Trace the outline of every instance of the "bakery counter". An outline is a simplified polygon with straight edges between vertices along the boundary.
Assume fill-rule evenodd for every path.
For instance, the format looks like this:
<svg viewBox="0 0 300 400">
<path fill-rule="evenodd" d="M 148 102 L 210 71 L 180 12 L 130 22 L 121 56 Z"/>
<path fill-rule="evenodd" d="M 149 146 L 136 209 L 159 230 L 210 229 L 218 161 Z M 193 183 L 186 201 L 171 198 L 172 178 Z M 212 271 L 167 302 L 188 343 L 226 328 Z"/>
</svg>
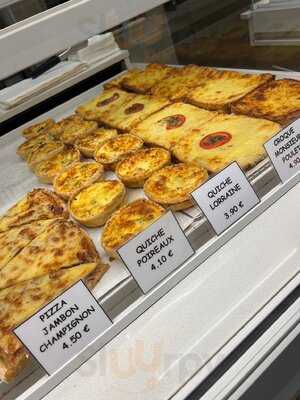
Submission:
<svg viewBox="0 0 300 400">
<path fill-rule="evenodd" d="M 205 321 L 202 325 L 201 337 L 205 338 L 210 357 L 217 352 L 231 339 L 242 340 L 244 335 L 237 337 L 241 324 L 244 326 L 297 276 L 298 270 L 296 259 L 299 259 L 297 233 L 292 221 L 295 217 L 292 213 L 293 208 L 297 211 L 295 202 L 299 188 L 299 173 L 282 185 L 269 161 L 266 158 L 246 173 L 260 199 L 260 203 L 222 234 L 217 237 L 200 209 L 195 206 L 182 211 L 176 211 L 175 215 L 181 227 L 195 250 L 195 254 L 183 265 L 177 269 L 147 294 L 143 294 L 141 290 L 121 261 L 109 258 L 101 245 L 102 228 L 85 228 L 92 239 L 103 261 L 110 264 L 110 268 L 93 290 L 93 294 L 113 321 L 112 326 L 53 375 L 47 376 L 33 360 L 11 384 L 0 384 L 0 398 L 6 400 L 18 398 L 23 399 L 39 399 L 50 391 L 93 355 L 144 313 L 143 319 L 155 312 L 159 326 L 166 323 L 160 318 L 168 314 L 169 304 L 173 304 L 171 308 L 181 308 L 186 296 L 190 298 L 196 295 L 202 308 L 207 311 L 214 303 L 216 310 L 205 315 Z M 52 189 L 49 185 L 40 183 L 37 178 L 16 154 L 16 150 L 23 140 L 21 132 L 25 127 L 46 118 L 52 118 L 57 121 L 73 113 L 78 106 L 97 96 L 102 88 L 101 84 L 10 133 L 0 138 L 0 154 L 2 167 L 0 173 L 1 188 L 0 199 L 0 213 L 4 212 L 18 200 L 31 190 L 38 187 Z M 282 220 L 278 237 L 282 237 L 282 247 L 272 244 L 277 219 Z M 132 201 L 145 195 L 141 189 L 128 189 L 128 200 Z M 180 304 L 174 301 L 176 291 L 180 292 Z M 105 172 L 107 179 L 115 178 L 114 172 Z M 159 313 L 155 311 L 162 302 L 164 305 Z M 265 261 L 263 257 L 265 247 L 268 251 Z M 227 333 L 220 338 L 220 332 Z M 286 210 L 291 210 L 284 218 Z M 188 287 L 194 281 L 194 287 Z M 242 314 L 244 321 L 239 321 Z"/>
</svg>

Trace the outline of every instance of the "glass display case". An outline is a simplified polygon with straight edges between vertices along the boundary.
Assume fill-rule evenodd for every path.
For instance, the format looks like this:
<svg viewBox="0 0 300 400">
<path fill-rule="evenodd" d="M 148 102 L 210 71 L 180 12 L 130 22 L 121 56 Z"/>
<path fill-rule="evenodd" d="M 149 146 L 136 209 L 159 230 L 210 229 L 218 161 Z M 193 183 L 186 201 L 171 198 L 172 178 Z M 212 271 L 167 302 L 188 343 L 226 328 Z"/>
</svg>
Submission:
<svg viewBox="0 0 300 400">
<path fill-rule="evenodd" d="M 298 1 L 151 0 L 134 2 L 85 0 L 53 1 L 0 1 L 0 50 L 5 56 L 0 66 L 0 156 L 3 164 L 0 173 L 0 248 L 0 317 L 0 398 L 4 400 L 69 399 L 82 397 L 120 399 L 235 399 L 260 398 L 276 374 L 276 399 L 293 399 L 299 392 L 296 363 L 290 357 L 295 356 L 298 342 L 299 265 L 298 204 L 299 193 L 300 83 L 297 19 Z M 65 195 L 59 186 L 68 176 L 77 167 L 77 189 Z M 80 326 L 80 320 L 97 311 L 89 306 L 79 315 L 79 304 L 88 304 L 95 300 L 101 312 L 93 321 Z M 148 166 L 146 155 L 152 151 L 168 158 L 158 167 Z M 96 164 L 101 173 L 89 180 L 78 173 L 89 164 Z M 109 192 L 92 192 L 106 184 L 121 187 L 119 196 Z M 140 165 L 126 178 L 121 173 L 127 163 Z M 127 138 L 139 146 L 123 152 L 122 141 Z M 82 281 L 89 292 L 82 294 L 77 285 Z M 43 200 L 33 200 L 39 188 Z M 176 168 L 189 171 L 176 176 Z M 109 234 L 114 236 L 115 246 L 108 241 Z M 74 308 L 65 309 L 69 298 Z M 37 351 L 33 350 L 39 341 L 44 342 Z M 24 196 L 23 204 L 11 209 Z M 65 235 L 57 228 L 64 224 Z M 133 178 L 142 171 L 142 179 Z M 92 141 L 87 151 L 87 137 Z M 26 360 L 18 365 L 20 355 Z M 64 159 L 72 153 L 74 160 Z M 108 207 L 105 202 L 114 195 Z M 24 229 L 30 228 L 29 239 Z M 42 356 L 46 348 L 49 358 Z M 97 211 L 96 218 L 87 218 Z"/>
</svg>

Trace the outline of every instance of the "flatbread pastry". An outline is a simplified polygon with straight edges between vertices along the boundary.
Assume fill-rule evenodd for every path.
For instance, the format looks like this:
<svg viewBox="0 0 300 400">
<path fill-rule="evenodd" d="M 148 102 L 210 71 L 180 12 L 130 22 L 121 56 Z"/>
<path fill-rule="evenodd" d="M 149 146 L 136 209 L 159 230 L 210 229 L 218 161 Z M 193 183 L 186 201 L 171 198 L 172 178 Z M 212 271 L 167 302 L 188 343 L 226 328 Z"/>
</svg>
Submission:
<svg viewBox="0 0 300 400">
<path fill-rule="evenodd" d="M 121 160 L 125 158 L 130 154 L 135 152 L 139 150 L 143 147 L 143 141 L 139 137 L 129 134 L 124 134 L 108 140 L 104 142 L 99 145 L 95 152 L 95 160 L 104 165 L 108 169 L 114 170 L 117 163 Z"/>
<path fill-rule="evenodd" d="M 104 167 L 100 164 L 96 162 L 77 162 L 72 166 L 65 171 L 55 177 L 53 184 L 54 191 L 60 196 L 66 200 L 73 196 L 86 187 L 98 181 L 103 179 L 104 173 Z"/>
<path fill-rule="evenodd" d="M 236 101 L 252 91 L 261 85 L 275 78 L 270 74 L 244 74 L 234 71 L 217 71 L 215 75 L 202 82 L 197 88 L 191 90 L 187 97 L 187 102 L 206 109 L 213 110 L 217 110 L 225 112 L 230 112 L 230 107 L 233 102 Z"/>
<path fill-rule="evenodd" d="M 171 156 L 169 151 L 165 149 L 161 148 L 151 148 L 147 149 L 144 149 L 130 155 L 126 158 L 118 163 L 116 169 L 116 174 L 121 181 L 128 187 L 136 188 L 139 187 L 143 187 L 145 180 L 149 178 L 154 172 L 162 168 L 167 165 L 171 162 Z"/>
<path fill-rule="evenodd" d="M 80 151 L 73 146 L 66 146 L 62 151 L 52 157 L 37 164 L 34 168 L 34 172 L 41 182 L 46 183 L 52 183 L 55 177 L 59 174 L 63 172 L 80 160 Z"/>
<path fill-rule="evenodd" d="M 169 99 L 172 101 L 183 101 L 192 88 L 197 87 L 201 82 L 205 80 L 211 75 L 213 75 L 215 70 L 211 68 L 196 66 L 198 65 L 189 65 L 182 68 L 178 68 L 173 70 L 166 78 L 160 81 L 155 85 L 151 88 L 151 94 L 158 97 Z"/>
<path fill-rule="evenodd" d="M 180 103 L 175 103 L 152 115 L 136 126 L 131 132 L 133 134 L 143 139 L 147 143 L 169 149 L 174 145 L 182 138 L 186 137 L 191 131 L 191 130 L 199 127 L 216 116 L 218 113 L 203 110 L 191 105 L 178 102 Z"/>
<path fill-rule="evenodd" d="M 101 122 L 102 115 L 112 108 L 120 106 L 134 98 L 135 95 L 119 89 L 117 88 L 113 88 L 104 91 L 95 98 L 80 106 L 76 109 L 76 113 L 86 120 L 91 120 Z"/>
<path fill-rule="evenodd" d="M 91 239 L 78 225 L 71 221 L 59 220 L 52 224 L 47 228 L 0 270 L 0 289 L 8 287 L 33 278 L 65 268 L 84 263 L 95 262 L 101 262 L 96 249 Z"/>
<path fill-rule="evenodd" d="M 84 156 L 88 158 L 92 158 L 94 157 L 94 153 L 96 149 L 100 144 L 109 139 L 116 137 L 118 134 L 117 130 L 113 129 L 99 128 L 97 130 L 92 133 L 88 135 L 78 139 L 75 143 L 76 146 Z"/>
<path fill-rule="evenodd" d="M 208 173 L 204 168 L 182 163 L 178 164 L 172 165 L 159 170 L 150 177 L 146 182 L 144 186 L 144 193 L 152 200 L 171 210 L 176 211 L 185 209 L 191 207 L 193 204 L 190 194 L 208 178 Z"/>
<path fill-rule="evenodd" d="M 113 212 L 117 210 L 124 202 L 126 194 L 125 186 L 119 180 L 112 180 L 108 181 L 103 181 L 95 183 L 82 190 L 72 198 L 69 200 L 69 211 L 72 217 L 83 225 L 90 227 L 95 227 L 104 225 Z"/>
<path fill-rule="evenodd" d="M 63 119 L 54 125 L 50 130 L 50 134 L 67 144 L 74 144 L 77 139 L 87 135 L 91 133 L 96 130 L 98 126 L 97 122 L 93 121 L 87 121 L 83 119 L 79 114 L 75 114 L 70 116 Z"/>
<path fill-rule="evenodd" d="M 188 163 L 192 163 L 205 168 L 211 172 L 218 172 L 233 161 L 237 161 L 241 168 L 246 170 L 253 166 L 266 157 L 266 154 L 263 146 L 265 142 L 277 133 L 280 129 L 280 125 L 270 121 L 262 119 L 249 118 L 244 116 L 230 115 L 223 114 L 204 125 L 200 129 L 196 129 L 188 136 L 182 139 L 173 147 L 172 152 L 178 160 Z"/>
<path fill-rule="evenodd" d="M 165 213 L 165 209 L 159 205 L 147 199 L 139 199 L 124 206 L 114 213 L 107 222 L 104 228 L 101 239 L 102 246 L 109 255 L 115 258 L 118 258 L 117 250 L 129 240 L 145 229 L 159 218 Z"/>
<path fill-rule="evenodd" d="M 112 108 L 101 116 L 101 122 L 105 125 L 109 127 L 118 129 L 125 132 L 129 131 L 140 122 L 152 114 L 158 111 L 168 105 L 169 101 L 165 99 L 155 98 L 154 96 L 140 95 L 136 95 L 132 100 L 127 102 L 120 106 L 118 105 Z"/>
<path fill-rule="evenodd" d="M 167 77 L 170 72 L 174 70 L 174 68 L 166 65 L 160 64 L 148 64 L 145 69 L 129 76 L 122 80 L 122 87 L 128 90 L 138 93 L 145 94 L 150 91 L 150 90 L 154 85 Z"/>
<path fill-rule="evenodd" d="M 57 218 L 68 218 L 68 213 L 67 208 L 63 200 L 53 192 L 45 189 L 34 189 L 5 212 L 3 216 L 0 219 L 0 232 L 3 232 L 9 229 L 36 221 Z"/>
<path fill-rule="evenodd" d="M 30 139 L 39 135 L 43 133 L 45 133 L 47 134 L 49 129 L 53 126 L 54 126 L 55 122 L 52 118 L 48 118 L 50 119 L 46 119 L 28 127 L 23 130 L 22 134 L 26 139 Z"/>
<path fill-rule="evenodd" d="M 34 239 L 41 233 L 51 224 L 57 220 L 53 219 L 44 220 L 36 221 L 16 227 L 0 233 L 0 270 L 15 256 Z"/>
<path fill-rule="evenodd" d="M 274 80 L 260 87 L 237 102 L 232 105 L 232 110 L 234 113 L 247 115 L 260 118 L 265 118 L 279 123 L 282 125 L 287 125 L 300 117 L 300 81 L 289 79 Z"/>
</svg>

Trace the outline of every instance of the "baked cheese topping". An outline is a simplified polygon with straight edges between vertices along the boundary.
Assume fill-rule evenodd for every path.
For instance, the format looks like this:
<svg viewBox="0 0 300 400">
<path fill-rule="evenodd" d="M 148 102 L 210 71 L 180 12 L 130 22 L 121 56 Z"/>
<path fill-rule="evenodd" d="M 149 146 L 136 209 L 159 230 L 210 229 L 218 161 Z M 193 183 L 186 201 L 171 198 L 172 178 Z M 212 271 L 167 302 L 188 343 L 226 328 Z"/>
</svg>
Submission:
<svg viewBox="0 0 300 400">
<path fill-rule="evenodd" d="M 123 134 L 111 139 L 110 139 L 99 145 L 95 152 L 95 159 L 99 162 L 105 164 L 109 164 L 114 163 L 120 160 L 130 154 L 142 148 L 143 144 L 142 140 L 136 136 L 129 134 Z"/>
<path fill-rule="evenodd" d="M 109 110 L 114 107 L 118 107 L 134 98 L 134 94 L 128 93 L 117 88 L 112 88 L 106 90 L 96 97 L 85 104 L 78 107 L 76 113 L 83 117 L 84 119 L 89 120 L 101 121 L 101 117 Z"/>
<path fill-rule="evenodd" d="M 149 149 L 141 150 L 128 156 L 128 157 L 118 163 L 116 170 L 116 173 L 120 179 L 125 181 L 132 180 L 147 179 L 152 173 L 166 165 L 170 162 L 170 154 L 167 150 L 160 148 L 151 148 Z"/>
<path fill-rule="evenodd" d="M 276 123 L 266 120 L 234 115 L 222 114 L 210 121 L 199 129 L 192 131 L 189 136 L 182 139 L 173 147 L 172 151 L 176 158 L 183 162 L 192 163 L 205 168 L 212 172 L 217 172 L 233 161 L 237 161 L 242 169 L 247 169 L 256 164 L 266 156 L 263 144 L 280 130 L 280 126 Z"/>
<path fill-rule="evenodd" d="M 120 106 L 113 107 L 106 113 L 102 115 L 101 121 L 107 126 L 108 126 L 125 131 L 130 131 L 134 126 L 147 117 L 152 114 L 158 111 L 169 104 L 170 102 L 165 99 L 155 98 L 154 96 L 140 95 L 135 95 L 133 99 L 127 102 Z"/>
<path fill-rule="evenodd" d="M 54 127 L 55 121 L 52 119 L 50 118 L 30 126 L 24 129 L 22 133 L 25 138 L 29 139 L 37 136 L 43 133 L 49 133 L 47 132 L 53 125 Z"/>
<path fill-rule="evenodd" d="M 131 69 L 119 76 L 111 80 L 103 85 L 105 89 L 116 88 L 121 88 L 123 83 L 124 79 L 130 78 L 134 78 L 135 75 L 138 76 L 140 71 L 143 71 L 140 69 L 134 68 L 136 69 Z"/>
<path fill-rule="evenodd" d="M 82 190 L 76 195 L 73 198 L 70 202 L 70 211 L 79 219 L 83 219 L 90 218 L 97 215 L 101 213 L 117 199 L 119 198 L 124 191 L 124 185 L 120 182 L 116 180 L 109 181 L 103 181 L 95 183 L 88 187 Z"/>
<path fill-rule="evenodd" d="M 191 130 L 197 128 L 217 115 L 216 113 L 200 109 L 197 107 L 187 104 L 178 102 L 168 106 L 152 115 L 137 125 L 132 131 L 132 133 L 142 138 L 145 142 L 163 147 L 169 149 L 177 143 L 182 138 L 188 135 Z"/>
<path fill-rule="evenodd" d="M 35 189 L 30 192 L 7 211 L 0 219 L 0 232 L 6 231 L 8 229 L 38 220 L 44 220 L 54 218 L 68 218 L 68 213 L 65 204 L 62 199 L 53 192 L 45 189 Z"/>
<path fill-rule="evenodd" d="M 50 134 L 59 139 L 65 143 L 69 144 L 73 144 L 76 140 L 76 139 L 86 135 L 96 130 L 97 128 L 97 123 L 94 121 L 86 121 L 79 116 L 75 114 L 63 119 L 54 125 L 50 130 Z"/>
<path fill-rule="evenodd" d="M 202 107 L 215 110 L 227 104 L 235 101 L 273 78 L 272 74 L 262 74 L 258 75 L 252 74 L 243 74 L 233 71 L 222 71 L 213 77 L 213 79 L 208 79 L 203 82 L 196 88 L 191 90 L 187 97 L 189 101 Z"/>
<path fill-rule="evenodd" d="M 52 180 L 53 180 L 55 176 L 62 172 L 71 166 L 71 165 L 80 160 L 80 154 L 79 150 L 72 146 L 66 148 L 56 155 L 48 159 L 37 164 L 34 170 L 35 174 L 42 177 L 44 176 Z"/>
<path fill-rule="evenodd" d="M 147 196 L 149 196 L 152 200 L 165 205 L 174 204 L 188 200 L 190 198 L 190 194 L 207 179 L 208 175 L 207 171 L 203 168 L 200 168 L 196 166 L 185 164 L 176 164 L 163 168 L 152 175 L 146 182 L 144 186 L 144 190 Z"/>
<path fill-rule="evenodd" d="M 237 102 L 232 108 L 235 113 L 242 114 L 269 119 L 285 125 L 300 117 L 300 81 L 289 79 L 283 79 L 281 80 L 276 80 L 260 87 Z"/>
<path fill-rule="evenodd" d="M 43 133 L 26 141 L 19 146 L 17 150 L 17 154 L 26 160 L 29 158 L 30 154 L 43 149 L 44 148 L 46 144 L 51 143 L 60 144 L 62 147 L 62 143 L 58 140 L 52 136 L 45 133 Z"/>
<path fill-rule="evenodd" d="M 85 156 L 89 157 L 93 157 L 95 151 L 98 146 L 105 141 L 112 138 L 116 137 L 118 134 L 117 130 L 113 129 L 107 129 L 101 128 L 88 135 L 78 139 L 75 143 L 77 147 Z"/>
<path fill-rule="evenodd" d="M 130 239 L 145 229 L 162 215 L 165 213 L 165 210 L 157 204 L 151 201 L 144 199 L 139 199 L 124 206 L 114 213 L 111 218 L 107 221 L 102 234 L 102 243 L 104 248 L 116 250 Z"/>
<path fill-rule="evenodd" d="M 103 174 L 104 169 L 102 165 L 98 163 L 94 162 L 82 163 L 78 162 L 69 168 L 64 172 L 56 176 L 54 183 L 54 187 L 55 191 L 62 195 L 63 194 L 69 195 L 75 193 L 83 188 L 88 184 L 93 182 L 93 178 L 99 179 Z"/>
<path fill-rule="evenodd" d="M 47 159 L 56 154 L 64 150 L 64 144 L 58 141 L 49 141 L 47 142 L 42 143 L 32 151 L 31 152 L 28 156 L 26 160 L 29 166 L 33 167 L 34 166 L 40 162 Z"/>
</svg>

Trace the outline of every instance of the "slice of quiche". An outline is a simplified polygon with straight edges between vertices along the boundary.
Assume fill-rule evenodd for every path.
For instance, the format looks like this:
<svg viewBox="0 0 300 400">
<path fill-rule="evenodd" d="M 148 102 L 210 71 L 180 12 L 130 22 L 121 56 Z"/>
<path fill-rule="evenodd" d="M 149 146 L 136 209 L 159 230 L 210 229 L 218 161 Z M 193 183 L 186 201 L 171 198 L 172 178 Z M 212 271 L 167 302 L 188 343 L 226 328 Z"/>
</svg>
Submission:
<svg viewBox="0 0 300 400">
<path fill-rule="evenodd" d="M 101 261 L 93 242 L 84 230 L 80 228 L 77 224 L 71 221 L 62 220 L 58 220 L 49 226 L 17 255 L 0 270 L 0 289 L 2 289 L 33 278 L 57 271 L 63 268 L 69 267 L 84 263 L 96 262 L 100 263 Z"/>
<path fill-rule="evenodd" d="M 39 188 L 40 189 L 35 189 L 30 192 L 9 209 L 4 214 L 0 219 L 0 232 L 3 232 L 11 228 L 30 223 L 34 221 L 51 219 L 56 218 L 68 218 L 68 213 L 66 205 L 61 198 L 51 191 Z"/>
</svg>

